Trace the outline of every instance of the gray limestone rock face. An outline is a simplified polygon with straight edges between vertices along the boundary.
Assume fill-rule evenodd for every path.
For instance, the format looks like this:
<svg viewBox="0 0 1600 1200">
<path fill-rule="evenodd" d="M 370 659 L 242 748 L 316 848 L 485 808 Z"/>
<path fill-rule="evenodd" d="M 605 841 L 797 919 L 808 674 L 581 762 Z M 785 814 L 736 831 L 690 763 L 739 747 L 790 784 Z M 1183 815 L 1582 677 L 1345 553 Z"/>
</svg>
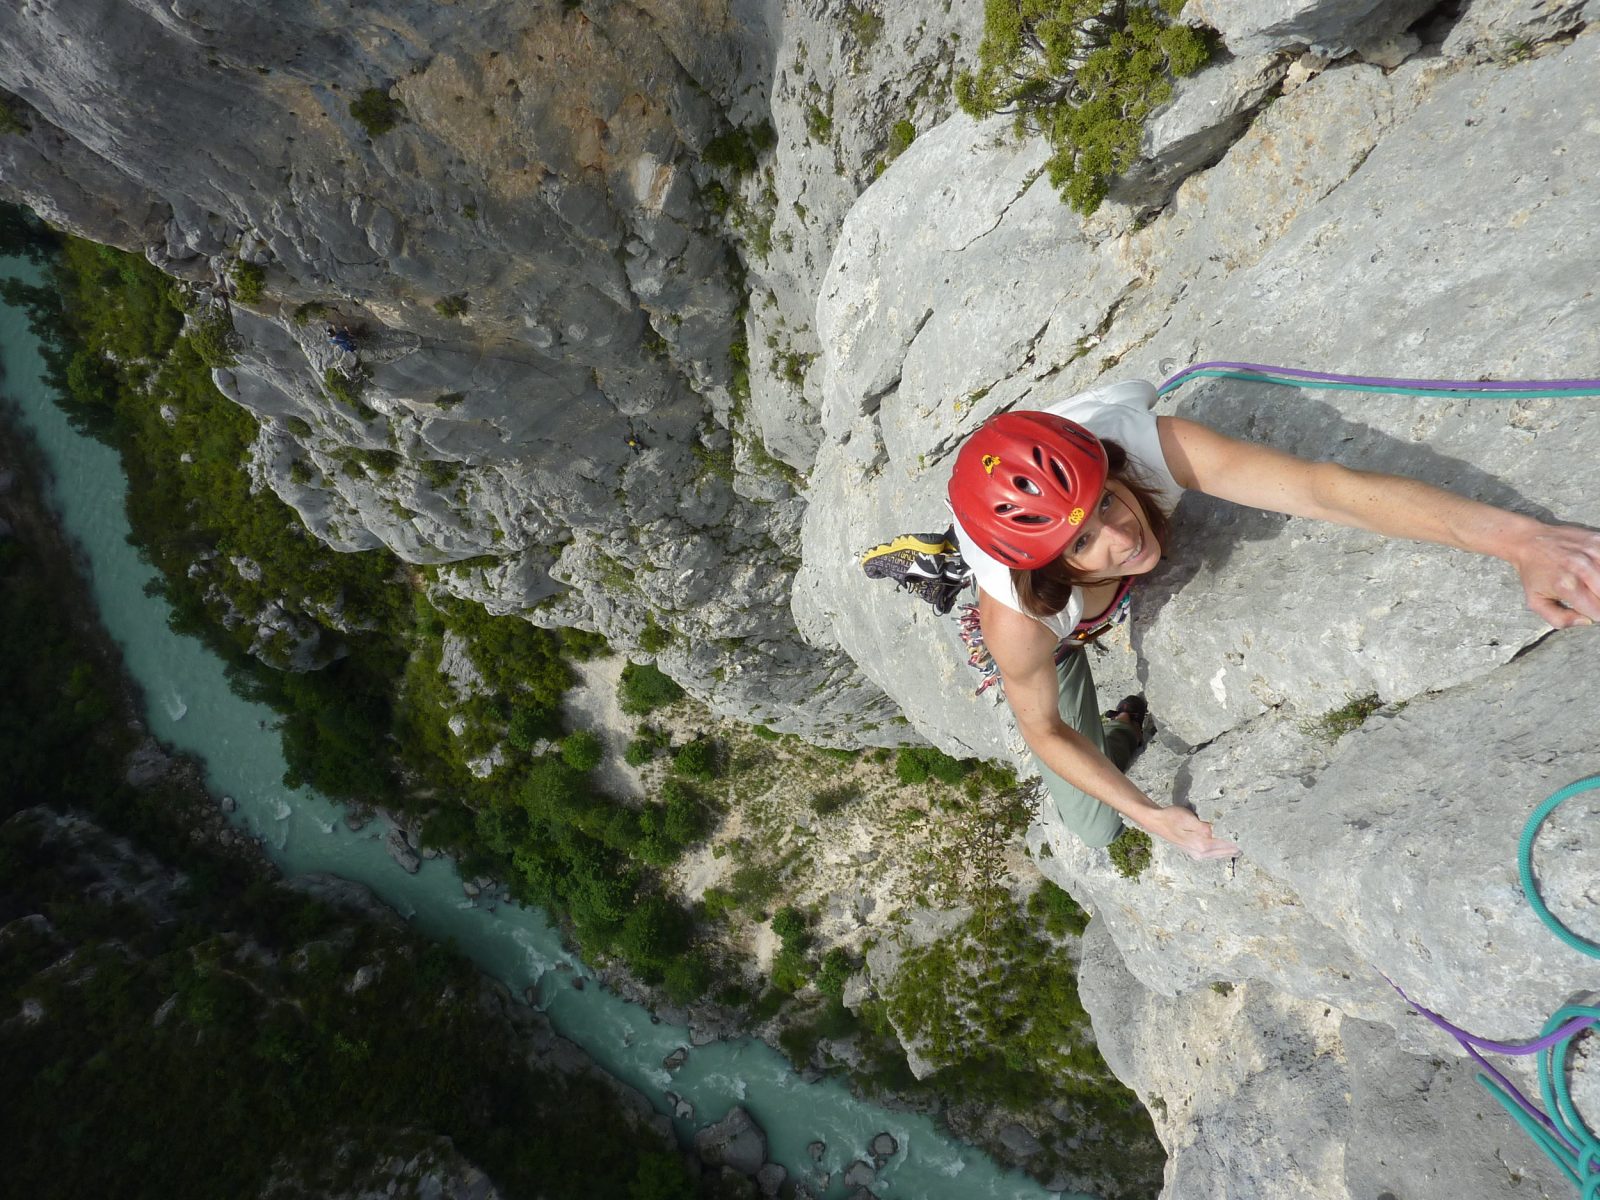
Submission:
<svg viewBox="0 0 1600 1200">
<path fill-rule="evenodd" d="M 1230 50 L 1237 54 L 1268 52 L 1289 47 L 1305 47 L 1335 58 L 1399 32 L 1431 7 L 1430 0 L 1190 0 L 1182 15 L 1187 23 L 1207 25 L 1217 30 Z"/>
<path fill-rule="evenodd" d="M 1175 81 L 1173 97 L 1145 123 L 1137 163 L 1114 179 L 1108 197 L 1114 202 L 1142 209 L 1163 205 L 1181 179 L 1215 162 L 1248 126 L 1256 108 L 1285 77 L 1290 63 L 1282 53 L 1265 53 L 1242 58 L 1229 58 L 1192 76 Z"/>
<path fill-rule="evenodd" d="M 1218 990 L 1203 985 L 1170 998 L 1148 990 L 1128 973 L 1112 940 L 1097 918 L 1085 934 L 1079 992 L 1093 1019 L 1099 1048 L 1115 1072 L 1138 1092 L 1169 1155 L 1163 1196 L 1220 1195 L 1242 1185 L 1264 1199 L 1355 1200 L 1387 1194 L 1429 1200 L 1529 1195 L 1555 1200 L 1569 1190 L 1552 1165 L 1473 1079 L 1475 1070 L 1442 1035 L 1416 1054 L 1404 1051 L 1388 1026 L 1351 1019 L 1325 1004 L 1295 999 L 1256 982 Z M 1513 1065 L 1502 1062 L 1525 1086 L 1531 1081 Z"/>
<path fill-rule="evenodd" d="M 1145 691 L 1161 734 L 1131 775 L 1156 800 L 1187 802 L 1245 850 L 1237 864 L 1193 863 L 1160 844 L 1145 875 L 1129 882 L 1045 818 L 1029 835 L 1036 862 L 1091 909 L 1117 979 L 1090 1008 L 1111 1067 L 1141 1091 L 1174 1158 L 1165 1195 L 1497 1196 L 1518 1175 L 1557 1196 L 1537 1153 L 1473 1082 L 1454 1045 L 1408 1011 L 1383 978 L 1486 1037 L 1528 1039 L 1565 998 L 1593 988 L 1591 964 L 1549 936 L 1520 897 L 1514 858 L 1520 824 L 1545 793 L 1600 768 L 1588 732 L 1599 714 L 1581 687 L 1597 659 L 1592 630 L 1551 634 L 1526 610 L 1515 573 L 1490 559 L 1187 497 L 1165 564 L 1135 595 L 1131 649 L 1094 661 L 1106 707 L 1125 691 Z M 1414 377 L 1569 378 L 1600 356 L 1595 200 L 1572 165 L 1600 159 L 1593 30 L 1479 71 L 1467 54 L 1418 53 L 1390 68 L 1332 64 L 1260 113 L 1216 165 L 1184 180 L 1169 206 L 1139 230 L 1114 217 L 1086 225 L 1042 201 L 1036 153 L 956 117 L 922 138 L 862 197 L 846 221 L 817 308 L 825 345 L 824 441 L 813 470 L 796 612 L 808 635 L 842 645 L 929 740 L 954 753 L 1020 753 L 1006 709 L 975 702 L 952 624 L 854 571 L 852 554 L 897 532 L 944 527 L 943 478 L 959 439 L 1000 406 L 1049 404 L 1103 378 L 1160 378 L 1178 364 L 1221 358 Z M 1160 409 L 1305 456 L 1419 478 L 1506 508 L 1588 524 L 1600 522 L 1600 430 L 1591 404 L 1539 399 L 1442 399 L 1281 389 L 1234 379 L 1191 384 Z M 1595 860 L 1593 804 L 1586 800 L 1541 839 L 1540 881 L 1553 909 L 1578 928 L 1600 928 L 1584 865 Z M 1465 1187 L 1409 1139 L 1422 1130 L 1467 1143 L 1493 1120 L 1492 1144 L 1474 1143 Z M 1371 693 L 1384 707 L 1336 743 L 1319 730 L 1321 715 Z M 1221 1035 L 1199 1023 L 1218 1019 L 1213 982 L 1229 985 L 1238 1016 Z M 868 956 L 875 978 L 894 965 Z"/>
<path fill-rule="evenodd" d="M 1460 15 L 1442 44 L 1444 52 L 1453 56 L 1469 54 L 1488 59 L 1510 60 L 1524 56 L 1538 43 L 1575 32 L 1593 19 L 1600 9 L 1593 0 L 1473 0 Z"/>
<path fill-rule="evenodd" d="M 964 657 L 950 624 L 851 569 L 852 556 L 895 531 L 944 527 L 943 480 L 953 446 L 999 404 L 1041 405 L 1079 390 L 1119 355 L 1115 377 L 1160 377 L 1160 362 L 1222 357 L 1360 370 L 1380 355 L 1407 374 L 1446 377 L 1465 363 L 1496 377 L 1561 377 L 1597 338 L 1586 279 L 1600 263 L 1586 196 L 1563 181 L 1564 164 L 1591 146 L 1592 72 L 1581 43 L 1507 71 L 1449 73 L 1420 59 L 1387 76 L 1369 66 L 1326 71 L 1274 105 L 1214 168 L 1184 183 L 1172 208 L 1138 233 L 1094 242 L 1037 181 L 1036 149 L 999 144 L 959 117 L 917 142 L 851 211 L 817 313 L 827 341 L 826 443 L 814 470 L 794 609 L 807 636 L 843 646 L 924 735 L 954 753 L 996 753 L 1015 741 L 961 685 Z M 1493 670 L 1539 634 L 1540 622 L 1522 610 L 1515 574 L 1469 554 L 1186 500 L 1166 568 L 1135 596 L 1134 641 L 1157 721 L 1194 744 L 1280 705 L 1313 717 L 1367 691 L 1395 701 Z M 1501 505 L 1582 521 L 1595 518 L 1595 428 L 1586 410 L 1563 409 L 1557 437 L 1555 401 L 1424 401 L 1207 380 L 1180 393 L 1176 411 L 1231 433 L 1359 467 L 1410 474 Z M 1472 213 L 1397 221 L 1453 179 L 1457 194 L 1473 193 Z M 1545 264 L 1534 289 L 1514 295 L 1498 285 L 1529 259 Z M 1528 163 L 1528 170 L 1481 175 L 1482 158 Z M 1382 295 L 1386 341 L 1373 343 L 1373 297 Z M 1551 107 L 1573 118 L 1556 126 L 1536 116 Z"/>
<path fill-rule="evenodd" d="M 798 635 L 786 604 L 801 506 L 794 469 L 808 465 L 815 421 L 780 382 L 794 356 L 815 353 L 802 319 L 839 218 L 877 161 L 869 153 L 937 62 L 947 82 L 956 39 L 909 11 L 876 28 L 856 27 L 842 3 L 786 16 L 757 5 L 690 7 L 623 2 L 592 10 L 495 2 L 473 11 L 403 5 L 378 26 L 359 8 L 290 2 L 263 16 L 206 2 L 170 12 L 130 0 L 48 3 L 0 16 L 0 82 L 27 114 L 28 132 L 0 138 L 2 190 L 74 232 L 138 251 L 220 303 L 236 259 L 265 268 L 265 297 L 232 307 L 236 364 L 217 372 L 218 387 L 262 421 L 250 469 L 336 550 L 387 548 L 411 564 L 471 564 L 441 573 L 441 586 L 498 612 L 601 631 L 619 648 L 634 646 L 649 617 L 681 637 L 660 664 L 718 711 L 847 743 L 894 711 L 836 650 L 812 648 Z M 747 284 L 729 249 L 736 236 L 707 198 L 730 180 L 703 159 L 714 136 L 763 118 L 780 49 L 812 63 L 780 123 L 801 123 L 811 87 L 825 88 L 852 170 L 804 169 L 782 190 L 785 221 L 814 210 L 815 235 L 766 228 L 788 265 L 748 259 L 772 278 Z M 758 326 L 753 411 L 735 413 L 730 352 L 749 287 L 789 314 L 797 348 L 770 349 L 771 320 Z M 387 132 L 363 127 L 350 106 L 363 93 L 386 97 L 399 121 Z M 326 324 L 350 329 L 355 351 L 330 345 Z M 395 470 L 360 465 L 374 452 L 401 456 Z M 931 122 L 945 102 L 925 96 L 918 117 Z M 908 62 L 899 53 L 910 40 L 926 46 Z"/>
</svg>

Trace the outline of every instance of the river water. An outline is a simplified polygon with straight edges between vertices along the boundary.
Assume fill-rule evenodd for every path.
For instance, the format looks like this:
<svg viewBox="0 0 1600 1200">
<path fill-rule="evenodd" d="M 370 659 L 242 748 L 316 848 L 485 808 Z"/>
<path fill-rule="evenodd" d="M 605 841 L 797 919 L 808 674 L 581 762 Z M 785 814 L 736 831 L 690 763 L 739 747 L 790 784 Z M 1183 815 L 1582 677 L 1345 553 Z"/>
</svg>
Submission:
<svg viewBox="0 0 1600 1200">
<path fill-rule="evenodd" d="M 116 452 L 76 433 L 51 399 L 37 345 L 21 311 L 0 305 L 0 384 L 31 429 L 52 470 L 52 504 L 85 553 L 100 614 L 147 698 L 149 728 L 162 740 L 204 761 L 211 792 L 236 799 L 235 824 L 259 837 L 286 877 L 323 872 L 361 883 L 431 936 L 449 940 L 518 996 L 531 985 L 555 1028 L 670 1115 L 664 1091 L 671 1090 L 693 1102 L 696 1118 L 674 1122 L 682 1138 L 741 1104 L 768 1134 L 770 1159 L 817 1186 L 807 1144 L 818 1139 L 828 1146 L 819 1170 L 835 1174 L 828 1198 L 846 1194 L 838 1174 L 864 1153 L 873 1134 L 888 1130 L 902 1146 L 871 1189 L 881 1196 L 953 1200 L 1042 1200 L 1051 1194 L 1020 1173 L 1003 1171 L 982 1153 L 946 1138 L 927 1120 L 858 1101 L 838 1082 L 803 1083 L 779 1054 L 754 1039 L 695 1048 L 681 1069 L 670 1073 L 660 1064 L 676 1047 L 689 1045 L 685 1028 L 652 1023 L 649 1012 L 593 985 L 578 991 L 570 979 L 593 974 L 568 951 L 540 912 L 511 904 L 479 907 L 464 897 L 460 879 L 447 859 L 426 861 L 415 876 L 400 871 L 382 845 L 390 826 L 380 819 L 353 833 L 341 822 L 342 811 L 314 792 L 283 787 L 284 767 L 271 709 L 239 699 L 227 685 L 221 662 L 198 642 L 169 631 L 166 602 L 143 591 L 153 572 L 127 543 L 124 479 Z M 0 274 L 37 280 L 39 272 L 22 260 L 0 259 Z"/>
</svg>

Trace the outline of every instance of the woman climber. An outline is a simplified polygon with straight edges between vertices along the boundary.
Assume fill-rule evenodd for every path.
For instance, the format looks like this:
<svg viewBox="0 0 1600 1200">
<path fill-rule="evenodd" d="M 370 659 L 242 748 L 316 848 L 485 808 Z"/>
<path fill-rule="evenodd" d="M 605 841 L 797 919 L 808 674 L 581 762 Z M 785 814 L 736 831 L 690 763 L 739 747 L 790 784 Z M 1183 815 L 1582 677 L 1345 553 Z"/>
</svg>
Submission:
<svg viewBox="0 0 1600 1200">
<path fill-rule="evenodd" d="M 1144 708 L 1141 697 L 1129 697 L 1103 728 L 1084 644 L 1124 617 L 1133 580 L 1155 568 L 1167 544 L 1169 514 L 1185 489 L 1243 505 L 1334 522 L 1394 537 L 1429 541 L 1503 559 L 1518 571 L 1530 609 L 1558 629 L 1600 620 L 1600 535 L 1584 528 L 1550 524 L 1451 494 L 1417 481 L 1308 460 L 1228 437 L 1190 420 L 1152 414 L 1156 388 L 1130 381 L 1094 389 L 1040 411 L 1012 411 L 992 417 L 965 440 L 947 486 L 962 554 L 976 579 L 981 636 L 1004 682 L 1005 695 L 1046 783 L 1062 824 L 1092 847 L 1106 846 L 1131 823 L 1201 859 L 1234 856 L 1239 850 L 1186 807 L 1157 805 L 1121 772 L 1138 743 Z"/>
</svg>

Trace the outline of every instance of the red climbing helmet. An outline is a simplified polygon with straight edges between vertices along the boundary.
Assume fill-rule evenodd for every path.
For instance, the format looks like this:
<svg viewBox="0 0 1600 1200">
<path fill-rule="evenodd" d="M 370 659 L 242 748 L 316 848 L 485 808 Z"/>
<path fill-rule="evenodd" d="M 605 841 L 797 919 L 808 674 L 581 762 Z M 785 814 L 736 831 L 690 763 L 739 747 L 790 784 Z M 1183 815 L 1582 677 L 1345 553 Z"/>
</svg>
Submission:
<svg viewBox="0 0 1600 1200">
<path fill-rule="evenodd" d="M 1107 454 L 1097 438 L 1081 424 L 1042 411 L 1019 411 L 995 415 L 976 430 L 959 450 L 948 486 L 948 497 L 958 522 L 986 553 L 1010 566 L 1030 571 L 1047 565 L 1067 547 L 1100 498 L 1108 471 Z"/>
</svg>

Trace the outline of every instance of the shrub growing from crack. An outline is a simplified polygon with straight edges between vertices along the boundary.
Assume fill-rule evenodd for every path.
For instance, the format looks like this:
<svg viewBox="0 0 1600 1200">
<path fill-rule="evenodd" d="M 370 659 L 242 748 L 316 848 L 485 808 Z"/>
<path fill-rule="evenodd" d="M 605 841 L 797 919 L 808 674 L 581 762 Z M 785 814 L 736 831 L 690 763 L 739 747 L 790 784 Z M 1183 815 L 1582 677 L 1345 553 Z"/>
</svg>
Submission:
<svg viewBox="0 0 1600 1200">
<path fill-rule="evenodd" d="M 231 272 L 235 299 L 242 304 L 254 304 L 260 302 L 264 294 L 266 275 L 265 269 L 258 264 L 239 259 L 234 265 Z"/>
<path fill-rule="evenodd" d="M 1173 22 L 1185 0 L 1162 0 L 1155 6 L 1127 0 L 996 0 L 987 4 L 977 72 L 960 73 L 956 81 L 957 103 L 973 117 L 1014 114 L 1018 131 L 1044 135 L 1054 152 L 1046 163 L 1050 179 L 1074 210 L 1088 216 L 1104 201 L 1113 177 L 1129 168 L 1137 158 L 1145 118 L 1172 95 L 1172 79 L 1194 73 L 1209 60 L 1213 48 L 1206 32 Z"/>
<path fill-rule="evenodd" d="M 391 97 L 385 88 L 370 87 L 361 91 L 348 105 L 350 114 L 362 127 L 370 138 L 376 138 L 396 127 L 404 117 L 404 105 Z"/>
</svg>

